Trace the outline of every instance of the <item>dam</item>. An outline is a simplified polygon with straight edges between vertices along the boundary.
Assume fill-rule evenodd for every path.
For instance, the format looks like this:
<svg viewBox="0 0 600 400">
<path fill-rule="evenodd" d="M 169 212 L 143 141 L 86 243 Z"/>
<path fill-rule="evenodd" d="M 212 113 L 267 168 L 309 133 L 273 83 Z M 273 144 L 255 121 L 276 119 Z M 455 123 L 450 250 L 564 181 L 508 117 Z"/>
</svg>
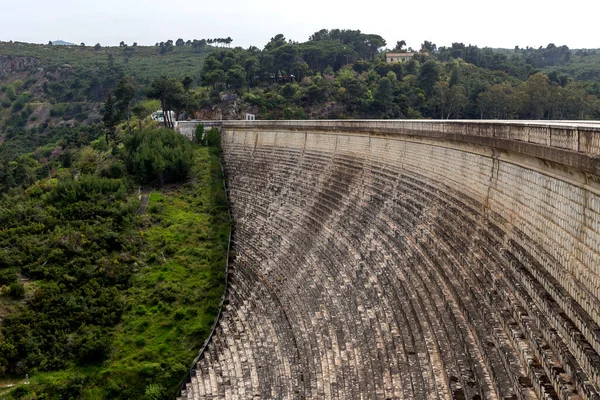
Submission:
<svg viewBox="0 0 600 400">
<path fill-rule="evenodd" d="M 233 221 L 233 229 L 226 299 L 218 323 L 181 391 L 180 399 L 195 399 L 600 399 L 600 124 L 583 122 L 515 121 L 222 121 L 223 163 Z"/>
</svg>

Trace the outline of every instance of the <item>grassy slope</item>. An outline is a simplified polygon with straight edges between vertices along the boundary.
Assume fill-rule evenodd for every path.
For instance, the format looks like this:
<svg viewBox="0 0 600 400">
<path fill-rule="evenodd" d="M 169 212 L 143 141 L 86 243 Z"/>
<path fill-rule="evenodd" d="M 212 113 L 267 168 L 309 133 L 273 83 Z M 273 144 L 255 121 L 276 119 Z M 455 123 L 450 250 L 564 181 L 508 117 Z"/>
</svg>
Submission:
<svg viewBox="0 0 600 400">
<path fill-rule="evenodd" d="M 32 384 L 13 391 L 15 398 L 27 393 L 44 391 L 52 393 L 49 398 L 63 398 L 65 393 L 86 399 L 141 399 L 150 388 L 163 396 L 175 394 L 179 382 L 183 377 L 208 334 L 216 314 L 224 288 L 224 273 L 229 225 L 226 200 L 218 156 L 206 148 L 197 148 L 194 178 L 186 184 L 151 192 L 146 215 L 139 217 L 139 228 L 145 240 L 140 258 L 145 258 L 148 262 L 135 276 L 131 287 L 126 294 L 127 307 L 114 336 L 110 358 L 101 366 L 85 368 L 73 368 L 63 371 L 36 374 L 31 377 Z"/>
<path fill-rule="evenodd" d="M 132 371 L 149 384 L 165 379 L 170 385 L 170 389 L 179 382 L 208 334 L 219 307 L 220 298 L 223 292 L 224 271 L 229 226 L 219 162 L 215 155 L 209 154 L 205 147 L 198 150 L 198 183 L 151 193 L 146 220 L 152 223 L 144 232 L 147 243 L 146 250 L 149 254 L 149 260 L 154 260 L 150 267 L 138 275 L 128 297 L 135 306 L 124 316 L 122 326 L 115 340 L 115 353 L 107 370 L 114 378 L 123 380 L 125 371 Z"/>
</svg>

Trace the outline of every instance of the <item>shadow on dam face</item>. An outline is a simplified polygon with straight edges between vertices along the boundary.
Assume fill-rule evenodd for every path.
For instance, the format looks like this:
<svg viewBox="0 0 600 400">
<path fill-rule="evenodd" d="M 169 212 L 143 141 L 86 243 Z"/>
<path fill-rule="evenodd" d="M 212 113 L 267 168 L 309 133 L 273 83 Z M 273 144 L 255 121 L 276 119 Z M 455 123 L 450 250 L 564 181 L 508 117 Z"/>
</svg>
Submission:
<svg viewBox="0 0 600 400">
<path fill-rule="evenodd" d="M 271 122 L 223 124 L 222 145 L 235 233 L 233 244 L 236 256 L 228 289 L 228 301 L 215 334 L 197 364 L 195 375 L 181 393 L 187 399 L 597 399 L 600 382 L 599 272 L 600 266 L 600 192 L 594 172 L 600 128 L 585 125 L 552 127 L 553 133 L 544 139 L 543 126 L 507 128 L 500 123 L 473 126 L 465 122 L 434 129 L 432 124 L 414 122 L 395 132 L 386 125 L 375 128 L 371 122 L 312 122 L 307 125 Z M 491 133 L 486 144 L 481 129 Z"/>
</svg>

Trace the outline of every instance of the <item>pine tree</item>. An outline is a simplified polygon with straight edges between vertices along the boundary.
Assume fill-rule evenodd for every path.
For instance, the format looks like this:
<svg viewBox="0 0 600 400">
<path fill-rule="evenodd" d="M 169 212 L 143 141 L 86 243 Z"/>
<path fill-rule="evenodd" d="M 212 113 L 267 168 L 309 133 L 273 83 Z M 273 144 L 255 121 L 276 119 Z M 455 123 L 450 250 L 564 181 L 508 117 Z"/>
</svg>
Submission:
<svg viewBox="0 0 600 400">
<path fill-rule="evenodd" d="M 125 77 L 118 81 L 115 90 L 116 107 L 118 108 L 120 114 L 125 116 L 126 122 L 127 120 L 128 133 L 131 134 L 130 119 L 130 115 L 131 113 L 130 108 L 131 102 L 135 97 L 136 90 L 129 78 Z"/>
<path fill-rule="evenodd" d="M 113 99 L 110 94 L 104 104 L 104 113 L 102 121 L 104 126 L 107 145 L 111 139 L 115 143 L 117 142 L 116 131 L 116 126 L 120 120 L 119 111 L 116 103 Z"/>
</svg>

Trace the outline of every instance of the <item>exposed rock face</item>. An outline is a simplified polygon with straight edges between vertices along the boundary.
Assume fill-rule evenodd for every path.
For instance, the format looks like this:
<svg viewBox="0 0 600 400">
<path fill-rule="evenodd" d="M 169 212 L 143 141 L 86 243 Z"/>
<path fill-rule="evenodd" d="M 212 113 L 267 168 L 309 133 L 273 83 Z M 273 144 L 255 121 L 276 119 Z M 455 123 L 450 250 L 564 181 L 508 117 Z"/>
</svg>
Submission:
<svg viewBox="0 0 600 400">
<path fill-rule="evenodd" d="M 506 124 L 440 123 L 305 122 L 224 123 L 223 150 L 233 216 L 235 260 L 230 278 L 229 299 L 217 329 L 183 393 L 185 399 L 211 399 L 597 399 L 600 382 L 599 274 L 600 264 L 600 187 L 597 182 L 600 127 L 511 126 Z"/>
<path fill-rule="evenodd" d="M 16 57 L 0 55 L 0 77 L 26 68 L 31 67 L 36 65 L 37 59 L 32 57 Z"/>
</svg>

